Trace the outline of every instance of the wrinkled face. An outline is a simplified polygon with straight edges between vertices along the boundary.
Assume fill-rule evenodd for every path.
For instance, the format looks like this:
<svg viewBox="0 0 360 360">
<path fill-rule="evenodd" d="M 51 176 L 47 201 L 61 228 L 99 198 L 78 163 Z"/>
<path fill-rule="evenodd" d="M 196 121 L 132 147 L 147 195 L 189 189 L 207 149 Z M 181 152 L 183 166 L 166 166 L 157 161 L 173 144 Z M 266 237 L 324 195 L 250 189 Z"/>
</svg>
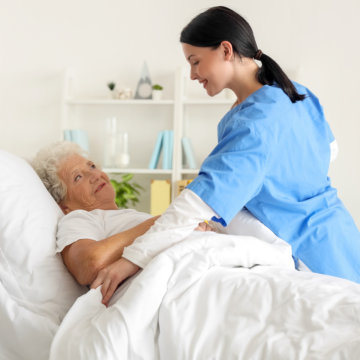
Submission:
<svg viewBox="0 0 360 360">
<path fill-rule="evenodd" d="M 89 211 L 96 209 L 117 209 L 114 199 L 115 197 L 115 192 L 108 177 L 104 172 L 97 168 L 93 162 L 79 155 L 73 154 L 61 163 L 58 169 L 58 176 L 65 184 L 67 188 L 67 195 L 60 205 L 64 212 L 66 214 L 74 210 L 81 209 Z"/>
<path fill-rule="evenodd" d="M 217 94 L 227 87 L 231 75 L 230 71 L 231 71 L 229 59 L 229 55 L 226 48 L 221 44 L 218 48 L 214 49 L 209 47 L 198 47 L 183 43 L 182 45 L 184 54 L 191 67 L 190 76 L 191 80 L 198 80 L 203 86 L 209 95 L 213 96 Z"/>
</svg>

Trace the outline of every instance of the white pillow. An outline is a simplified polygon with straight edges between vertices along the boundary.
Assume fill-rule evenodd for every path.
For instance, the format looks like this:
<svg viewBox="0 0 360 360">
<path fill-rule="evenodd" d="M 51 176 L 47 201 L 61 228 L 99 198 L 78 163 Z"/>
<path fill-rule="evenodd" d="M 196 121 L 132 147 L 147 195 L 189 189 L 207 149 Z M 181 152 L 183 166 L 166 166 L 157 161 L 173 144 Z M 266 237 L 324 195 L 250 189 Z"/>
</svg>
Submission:
<svg viewBox="0 0 360 360">
<path fill-rule="evenodd" d="M 49 331 L 54 332 L 69 308 L 78 296 L 82 295 L 86 289 L 78 285 L 63 264 L 61 256 L 55 253 L 55 239 L 58 219 L 62 216 L 62 212 L 50 195 L 33 169 L 25 160 L 4 151 L 0 150 L 0 280 L 1 284 L 0 311 L 0 335 L 14 331 L 14 345 L 16 336 L 28 328 L 35 328 L 35 324 L 26 324 L 27 320 L 33 322 L 35 318 L 43 323 L 38 328 L 37 332 L 44 328 L 44 336 L 49 337 Z M 38 338 L 39 354 L 44 353 L 44 339 Z M 12 319 L 13 327 L 9 328 L 4 320 L 7 316 Z M 1 338 L 1 347 L 5 346 Z M 27 354 L 25 347 L 22 353 Z M 9 307 L 14 313 L 9 313 Z M 14 348 L 13 351 L 21 351 Z"/>
</svg>

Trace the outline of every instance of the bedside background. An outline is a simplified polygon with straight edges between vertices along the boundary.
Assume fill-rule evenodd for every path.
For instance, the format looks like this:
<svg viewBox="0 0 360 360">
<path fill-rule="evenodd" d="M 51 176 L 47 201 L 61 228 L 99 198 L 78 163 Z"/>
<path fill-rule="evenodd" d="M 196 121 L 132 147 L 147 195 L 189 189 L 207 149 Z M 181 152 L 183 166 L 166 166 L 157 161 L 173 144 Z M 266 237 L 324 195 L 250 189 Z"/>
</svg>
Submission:
<svg viewBox="0 0 360 360">
<path fill-rule="evenodd" d="M 334 186 L 338 188 L 340 196 L 360 227 L 360 193 L 358 186 L 360 175 L 360 118 L 358 106 L 360 71 L 360 50 L 357 45 L 360 32 L 360 3 L 356 0 L 345 0 L 341 3 L 334 0 L 305 0 L 301 2 L 282 0 L 211 1 L 207 0 L 185 0 L 181 1 L 157 0 L 151 2 L 144 0 L 137 1 L 107 0 L 102 1 L 66 0 L 59 2 L 40 0 L 25 1 L 15 0 L 8 2 L 1 0 L 0 29 L 0 148 L 21 156 L 32 157 L 40 147 L 60 138 L 63 82 L 65 69 L 69 67 L 76 69 L 79 81 L 79 92 L 89 97 L 108 97 L 106 82 L 115 81 L 124 87 L 135 89 L 144 61 L 148 64 L 152 80 L 164 85 L 164 98 L 171 99 L 174 95 L 174 73 L 179 66 L 186 66 L 179 41 L 179 35 L 183 27 L 196 15 L 210 6 L 223 5 L 231 7 L 245 17 L 253 28 L 259 47 L 273 58 L 298 81 L 307 86 L 319 97 L 340 148 L 338 159 L 331 166 L 330 174 Z M 193 84 L 194 93 L 205 96 L 203 89 Z M 205 116 L 203 122 L 206 129 L 207 124 Z"/>
</svg>

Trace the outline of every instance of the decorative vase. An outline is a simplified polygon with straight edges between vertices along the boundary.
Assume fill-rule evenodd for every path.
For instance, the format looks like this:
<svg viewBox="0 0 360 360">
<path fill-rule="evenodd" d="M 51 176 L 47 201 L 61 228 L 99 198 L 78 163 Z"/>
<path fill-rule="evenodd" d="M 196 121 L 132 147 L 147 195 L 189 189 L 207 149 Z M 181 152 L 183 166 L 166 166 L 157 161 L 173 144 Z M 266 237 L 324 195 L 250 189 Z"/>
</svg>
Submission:
<svg viewBox="0 0 360 360">
<path fill-rule="evenodd" d="M 121 168 L 125 168 L 129 165 L 130 159 L 130 157 L 128 149 L 128 133 L 126 132 L 118 132 L 116 137 L 117 143 L 117 147 L 115 157 L 115 163 L 116 167 Z"/>
<path fill-rule="evenodd" d="M 125 168 L 129 165 L 130 157 L 128 147 L 128 133 L 118 131 L 118 123 L 116 117 L 108 118 L 106 122 L 106 138 L 104 144 L 104 166 L 107 168 Z"/>
</svg>

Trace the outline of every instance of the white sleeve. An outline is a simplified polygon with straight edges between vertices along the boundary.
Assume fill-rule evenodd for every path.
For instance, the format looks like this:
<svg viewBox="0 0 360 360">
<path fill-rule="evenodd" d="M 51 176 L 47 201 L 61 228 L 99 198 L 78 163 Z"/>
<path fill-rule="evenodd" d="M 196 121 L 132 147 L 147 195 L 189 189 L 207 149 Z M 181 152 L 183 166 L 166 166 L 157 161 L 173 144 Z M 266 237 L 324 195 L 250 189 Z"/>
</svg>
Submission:
<svg viewBox="0 0 360 360">
<path fill-rule="evenodd" d="M 74 210 L 60 219 L 58 226 L 56 240 L 57 247 L 56 252 L 60 252 L 67 246 L 81 239 L 91 239 L 97 241 L 105 238 L 104 225 L 98 221 L 92 213 L 82 210 Z"/>
<path fill-rule="evenodd" d="M 339 151 L 337 142 L 338 141 L 334 140 L 330 143 L 330 162 L 333 162 L 337 157 Z"/>
<path fill-rule="evenodd" d="M 193 192 L 188 189 L 184 189 L 181 193 L 171 204 L 169 207 L 146 233 L 135 240 L 133 244 L 124 249 L 123 257 L 143 268 L 146 266 L 153 257 L 183 239 L 193 231 L 199 223 L 211 218 L 217 214 Z"/>
</svg>

